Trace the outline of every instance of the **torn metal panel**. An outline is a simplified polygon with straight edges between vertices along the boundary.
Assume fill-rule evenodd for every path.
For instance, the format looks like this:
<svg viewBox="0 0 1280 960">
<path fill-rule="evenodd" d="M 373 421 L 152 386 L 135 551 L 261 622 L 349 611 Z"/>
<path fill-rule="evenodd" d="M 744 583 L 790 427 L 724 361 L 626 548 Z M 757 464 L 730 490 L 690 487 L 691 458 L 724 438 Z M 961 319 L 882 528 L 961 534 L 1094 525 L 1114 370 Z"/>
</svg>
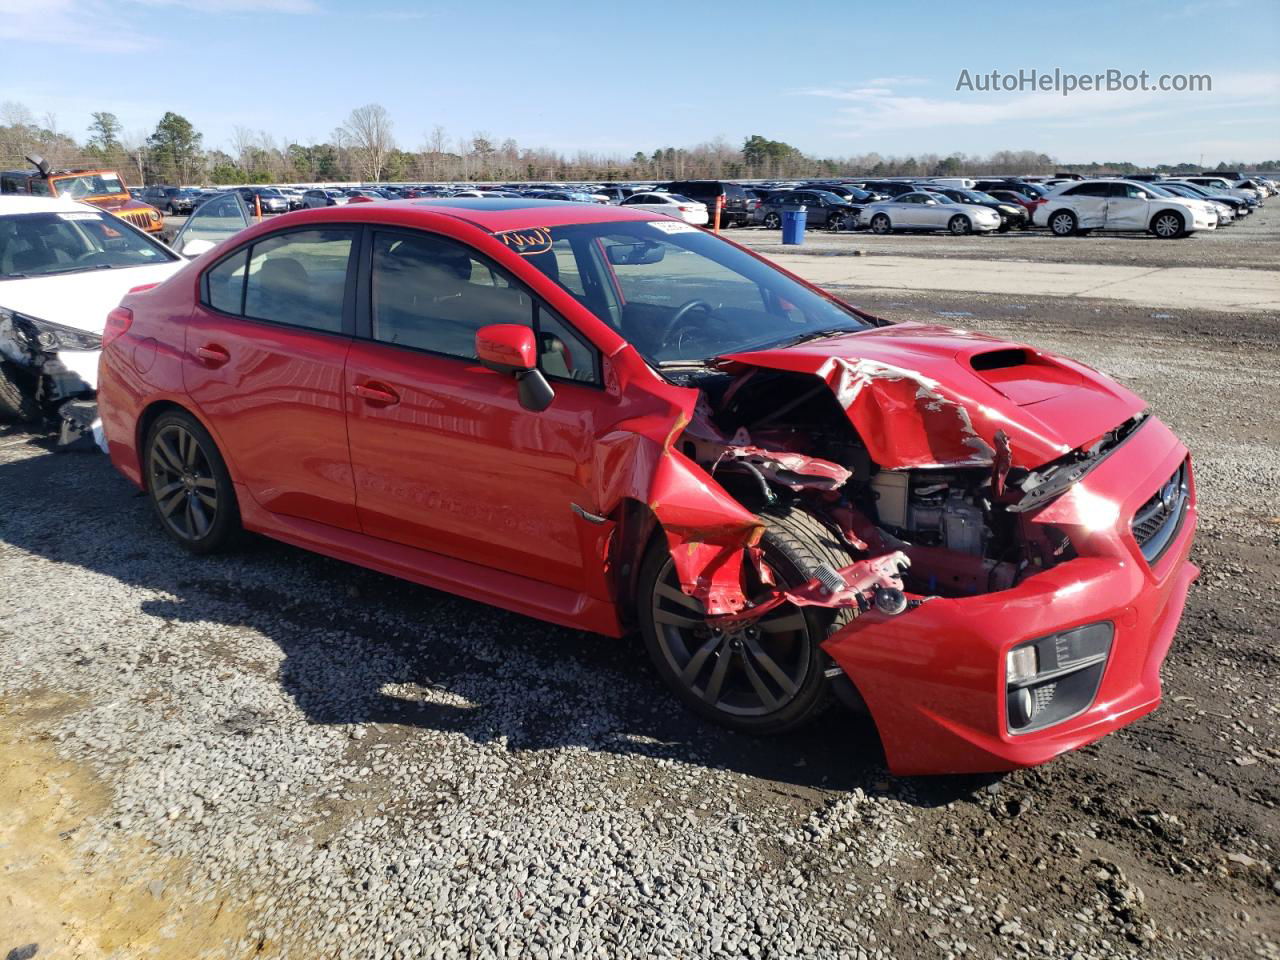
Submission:
<svg viewBox="0 0 1280 960">
<path fill-rule="evenodd" d="M 838 569 L 824 563 L 812 579 L 792 589 L 775 588 L 745 609 L 736 614 L 709 618 L 709 624 L 727 628 L 756 620 L 784 604 L 829 608 L 851 608 L 859 613 L 875 608 L 888 615 L 894 615 L 908 610 L 909 602 L 904 594 L 903 573 L 911 564 L 910 558 L 902 551 L 893 551 L 856 562 Z"/>
<path fill-rule="evenodd" d="M 820 378 L 831 389 L 874 460 L 882 469 L 989 466 L 996 460 L 997 430 L 1008 436 L 1010 466 L 1031 470 L 1093 442 L 1100 434 L 1140 412 L 1144 404 L 1136 395 L 1082 364 L 975 333 L 929 325 L 906 323 L 854 333 L 830 340 L 722 356 L 723 368 L 742 374 L 761 369 L 807 374 Z"/>
<path fill-rule="evenodd" d="M 937 381 L 907 369 L 871 360 L 832 357 L 816 373 L 827 381 L 876 461 L 896 467 L 981 466 L 992 464 L 995 449 L 976 432 L 969 412 L 962 403 L 948 395 Z"/>
</svg>

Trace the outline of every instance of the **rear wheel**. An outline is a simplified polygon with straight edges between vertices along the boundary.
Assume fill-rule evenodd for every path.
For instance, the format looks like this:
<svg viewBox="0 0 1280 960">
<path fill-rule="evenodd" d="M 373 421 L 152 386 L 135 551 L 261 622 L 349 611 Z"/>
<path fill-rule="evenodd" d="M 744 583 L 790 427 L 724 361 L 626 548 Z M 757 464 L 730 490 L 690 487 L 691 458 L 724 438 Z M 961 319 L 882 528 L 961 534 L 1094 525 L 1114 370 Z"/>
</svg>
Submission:
<svg viewBox="0 0 1280 960">
<path fill-rule="evenodd" d="M 1057 236 L 1064 237 L 1074 235 L 1078 229 L 1078 222 L 1076 217 L 1072 212 L 1063 210 L 1055 213 L 1049 218 L 1049 225 L 1051 232 Z"/>
<path fill-rule="evenodd" d="M 766 228 L 773 229 L 779 229 L 781 224 L 780 216 L 776 213 L 767 213 L 763 219 L 763 224 Z"/>
<path fill-rule="evenodd" d="M 873 233 L 880 234 L 887 234 L 891 232 L 891 225 L 889 217 L 882 213 L 874 215 L 870 222 L 870 228 Z"/>
<path fill-rule="evenodd" d="M 184 412 L 176 411 L 159 415 L 148 431 L 144 452 L 146 486 L 156 515 L 167 533 L 187 550 L 200 554 L 213 553 L 225 547 L 239 526 L 238 510 L 230 476 L 211 436 L 195 418 Z"/>
<path fill-rule="evenodd" d="M 852 611 L 783 605 L 757 621 L 732 630 L 708 626 L 703 604 L 682 592 L 666 542 L 660 540 L 648 551 L 641 574 L 640 622 L 647 649 L 660 675 L 678 697 L 695 712 L 733 730 L 756 735 L 774 735 L 797 729 L 823 713 L 833 703 L 832 683 L 824 674 L 831 662 L 820 645 L 827 637 L 852 619 Z M 760 543 L 765 559 L 782 586 L 797 586 L 810 580 L 823 561 L 839 569 L 853 561 L 834 533 L 812 515 L 798 508 L 787 508 L 760 514 L 766 530 Z"/>
</svg>

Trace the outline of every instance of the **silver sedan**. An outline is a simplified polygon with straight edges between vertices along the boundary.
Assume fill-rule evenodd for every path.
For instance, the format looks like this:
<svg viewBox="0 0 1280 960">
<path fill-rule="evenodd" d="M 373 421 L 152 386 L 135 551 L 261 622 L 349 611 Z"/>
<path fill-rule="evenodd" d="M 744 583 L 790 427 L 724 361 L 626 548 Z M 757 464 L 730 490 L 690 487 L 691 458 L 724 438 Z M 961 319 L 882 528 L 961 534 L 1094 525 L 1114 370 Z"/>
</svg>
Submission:
<svg viewBox="0 0 1280 960">
<path fill-rule="evenodd" d="M 874 233 L 887 234 L 894 230 L 946 230 L 957 235 L 975 232 L 988 232 L 996 230 L 1000 225 L 1000 215 L 994 210 L 984 206 L 955 202 L 942 195 L 923 191 L 917 191 L 863 207 L 860 222 Z"/>
</svg>

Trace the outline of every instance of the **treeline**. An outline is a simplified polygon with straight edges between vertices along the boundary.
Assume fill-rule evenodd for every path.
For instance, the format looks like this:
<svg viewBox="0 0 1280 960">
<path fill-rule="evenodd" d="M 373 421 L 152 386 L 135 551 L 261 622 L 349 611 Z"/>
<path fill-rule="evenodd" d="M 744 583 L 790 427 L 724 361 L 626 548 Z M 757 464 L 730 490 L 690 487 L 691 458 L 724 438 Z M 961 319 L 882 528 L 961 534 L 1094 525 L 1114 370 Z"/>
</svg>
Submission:
<svg viewBox="0 0 1280 960">
<path fill-rule="evenodd" d="M 626 157 L 579 151 L 571 154 L 544 147 L 531 147 L 481 131 L 456 137 L 437 125 L 414 150 L 397 143 L 388 111 L 376 103 L 357 108 L 323 143 L 282 143 L 267 132 L 238 127 L 226 148 L 206 147 L 203 137 L 184 116 L 168 111 L 151 131 L 127 132 L 113 112 L 94 112 L 81 140 L 49 114 L 38 120 L 24 105 L 8 102 L 0 104 L 0 168 L 22 168 L 25 155 L 39 154 L 56 167 L 105 166 L 118 169 L 130 184 L 225 184 L 342 181 L 580 181 L 710 178 L 738 179 L 843 176 L 956 176 L 986 174 L 1048 174 L 1060 171 L 1094 174 L 1199 171 L 1194 163 L 1163 164 L 1153 168 L 1126 162 L 1064 164 L 1036 151 L 1001 151 L 981 158 L 960 153 L 897 157 L 872 152 L 848 157 L 813 157 L 786 143 L 752 134 L 738 147 L 720 137 L 691 147 L 668 146 Z M 1220 163 L 1216 169 L 1276 169 L 1280 161 Z"/>
</svg>

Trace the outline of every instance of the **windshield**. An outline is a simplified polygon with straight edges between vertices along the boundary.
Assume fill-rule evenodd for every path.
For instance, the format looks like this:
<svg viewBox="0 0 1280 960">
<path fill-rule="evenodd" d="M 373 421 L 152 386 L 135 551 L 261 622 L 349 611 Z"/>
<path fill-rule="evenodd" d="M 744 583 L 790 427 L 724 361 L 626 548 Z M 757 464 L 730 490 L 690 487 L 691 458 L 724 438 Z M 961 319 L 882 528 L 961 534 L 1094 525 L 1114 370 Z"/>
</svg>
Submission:
<svg viewBox="0 0 1280 960">
<path fill-rule="evenodd" d="M 728 242 L 686 223 L 662 221 L 583 224 L 497 234 L 498 238 L 553 280 L 596 316 L 634 345 L 649 362 L 659 366 L 704 361 L 723 355 L 831 334 L 865 329 L 870 325 L 846 306 L 813 291 Z"/>
<path fill-rule="evenodd" d="M 163 247 L 130 228 L 121 221 L 107 214 L 77 211 L 32 213 L 0 218 L 0 280 L 61 274 L 92 270 L 143 266 L 172 261 L 177 258 Z"/>
<path fill-rule="evenodd" d="M 1154 195 L 1167 198 L 1177 196 L 1173 192 L 1152 183 L 1144 183 L 1143 187 Z"/>
<path fill-rule="evenodd" d="M 128 193 L 117 174 L 112 173 L 89 173 L 51 179 L 54 195 L 76 199 L 92 196 L 117 195 Z"/>
</svg>

